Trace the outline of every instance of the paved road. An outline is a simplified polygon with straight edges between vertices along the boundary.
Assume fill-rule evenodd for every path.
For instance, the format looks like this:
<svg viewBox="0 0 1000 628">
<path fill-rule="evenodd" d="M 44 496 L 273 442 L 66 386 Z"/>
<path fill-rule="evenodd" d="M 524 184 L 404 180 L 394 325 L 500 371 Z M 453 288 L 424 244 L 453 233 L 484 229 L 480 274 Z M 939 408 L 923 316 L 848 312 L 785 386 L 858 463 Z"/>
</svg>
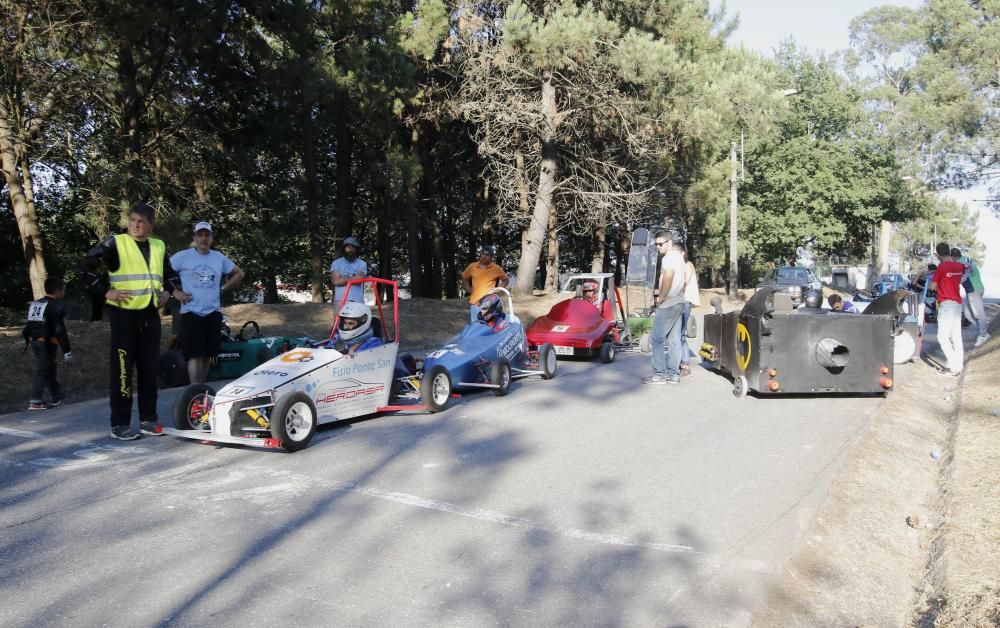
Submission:
<svg viewBox="0 0 1000 628">
<path fill-rule="evenodd" d="M 383 417 L 320 430 L 309 449 L 295 454 L 199 444 L 163 436 L 122 444 L 107 438 L 106 402 L 86 402 L 46 412 L 0 416 L 0 625 L 189 625 L 240 626 L 274 622 L 308 625 L 746 625 L 770 575 L 787 555 L 822 498 L 848 447 L 883 400 L 876 398 L 734 399 L 728 379 L 700 369 L 680 386 L 643 386 L 637 382 L 649 369 L 647 356 L 628 355 L 611 365 L 562 361 L 556 380 L 517 382 L 508 397 L 472 394 L 442 414 Z M 160 415 L 167 418 L 175 391 L 163 392 Z"/>
</svg>

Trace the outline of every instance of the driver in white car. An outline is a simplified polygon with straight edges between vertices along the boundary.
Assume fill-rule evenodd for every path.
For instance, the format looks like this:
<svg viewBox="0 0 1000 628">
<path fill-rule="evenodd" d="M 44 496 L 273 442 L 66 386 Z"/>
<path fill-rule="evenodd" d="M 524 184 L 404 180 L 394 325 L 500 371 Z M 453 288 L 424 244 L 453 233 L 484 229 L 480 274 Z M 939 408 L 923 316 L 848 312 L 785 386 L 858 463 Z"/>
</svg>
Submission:
<svg viewBox="0 0 1000 628">
<path fill-rule="evenodd" d="M 353 301 L 347 301 L 340 310 L 337 331 L 325 347 L 335 349 L 352 357 L 358 352 L 384 345 L 382 339 L 375 335 L 372 326 L 372 316 L 370 308 L 365 304 Z"/>
</svg>

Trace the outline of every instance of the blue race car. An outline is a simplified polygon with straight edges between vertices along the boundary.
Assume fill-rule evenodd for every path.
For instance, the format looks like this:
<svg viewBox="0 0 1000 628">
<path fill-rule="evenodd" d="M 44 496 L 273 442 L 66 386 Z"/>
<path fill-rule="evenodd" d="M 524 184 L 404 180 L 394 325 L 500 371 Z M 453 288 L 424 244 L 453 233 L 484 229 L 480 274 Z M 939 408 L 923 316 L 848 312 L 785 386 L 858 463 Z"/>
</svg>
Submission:
<svg viewBox="0 0 1000 628">
<path fill-rule="evenodd" d="M 512 297 L 506 289 L 494 288 L 480 302 L 480 315 L 477 321 L 466 325 L 458 335 L 448 340 L 444 346 L 425 357 L 421 373 L 401 378 L 404 386 L 414 392 L 418 391 L 423 402 L 432 411 L 441 411 L 446 407 L 453 391 L 480 388 L 490 389 L 499 397 L 508 392 L 512 380 L 530 376 L 540 376 L 545 379 L 554 378 L 557 367 L 557 357 L 554 347 L 548 343 L 541 345 L 537 351 L 529 351 L 523 326 L 514 313 Z M 504 309 L 502 296 L 506 298 L 507 305 Z"/>
</svg>

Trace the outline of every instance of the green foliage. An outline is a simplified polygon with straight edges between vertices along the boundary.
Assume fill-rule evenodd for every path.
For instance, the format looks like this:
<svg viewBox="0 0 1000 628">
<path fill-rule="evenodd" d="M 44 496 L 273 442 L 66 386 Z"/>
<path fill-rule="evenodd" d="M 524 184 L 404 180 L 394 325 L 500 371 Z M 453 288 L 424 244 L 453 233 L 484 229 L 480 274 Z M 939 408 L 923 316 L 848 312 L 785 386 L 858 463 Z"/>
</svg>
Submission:
<svg viewBox="0 0 1000 628">
<path fill-rule="evenodd" d="M 745 237 L 743 254 L 758 259 L 794 258 L 797 247 L 808 246 L 817 254 L 861 253 L 870 245 L 873 226 L 882 220 L 899 221 L 911 219 L 918 208 L 899 173 L 893 148 L 874 133 L 874 128 L 865 122 L 860 92 L 847 85 L 827 59 L 814 59 L 786 46 L 777 57 L 798 93 L 792 96 L 788 115 L 779 122 L 774 135 L 751 143 L 747 150 L 748 177 L 741 187 L 741 231 Z"/>
</svg>

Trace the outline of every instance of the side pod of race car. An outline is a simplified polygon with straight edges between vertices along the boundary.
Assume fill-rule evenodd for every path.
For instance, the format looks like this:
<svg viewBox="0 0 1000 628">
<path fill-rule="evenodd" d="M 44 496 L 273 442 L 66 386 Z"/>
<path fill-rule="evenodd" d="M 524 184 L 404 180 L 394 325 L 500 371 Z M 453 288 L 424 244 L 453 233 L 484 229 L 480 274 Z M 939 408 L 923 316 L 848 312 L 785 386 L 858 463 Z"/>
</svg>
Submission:
<svg viewBox="0 0 1000 628">
<path fill-rule="evenodd" d="M 311 441 L 318 425 L 399 409 L 387 406 L 396 372 L 399 343 L 398 292 L 396 282 L 377 278 L 350 280 L 346 286 L 368 283 L 390 287 L 394 296 L 392 329 L 387 329 L 382 303 L 376 290 L 376 307 L 372 311 L 370 323 L 373 336 L 383 341 L 377 346 L 362 350 L 351 356 L 323 343 L 319 346 L 299 347 L 271 359 L 215 392 L 209 385 L 193 384 L 184 389 L 174 406 L 174 429 L 164 429 L 168 434 L 196 440 L 285 449 L 290 452 L 304 449 Z M 333 325 L 337 330 L 338 317 Z"/>
<path fill-rule="evenodd" d="M 424 359 L 422 372 L 400 378 L 404 394 L 419 394 L 424 404 L 433 411 L 443 411 L 455 390 L 490 389 L 498 396 L 506 395 L 513 380 L 531 376 L 539 376 L 545 379 L 554 378 L 557 368 L 556 350 L 548 342 L 535 349 L 529 349 L 522 324 L 514 312 L 512 296 L 505 288 L 494 288 L 488 295 L 497 295 L 506 304 L 499 313 L 499 318 L 485 321 L 480 314 L 480 320 L 466 325 L 458 335 L 448 340 L 441 348 L 428 354 Z"/>
</svg>

